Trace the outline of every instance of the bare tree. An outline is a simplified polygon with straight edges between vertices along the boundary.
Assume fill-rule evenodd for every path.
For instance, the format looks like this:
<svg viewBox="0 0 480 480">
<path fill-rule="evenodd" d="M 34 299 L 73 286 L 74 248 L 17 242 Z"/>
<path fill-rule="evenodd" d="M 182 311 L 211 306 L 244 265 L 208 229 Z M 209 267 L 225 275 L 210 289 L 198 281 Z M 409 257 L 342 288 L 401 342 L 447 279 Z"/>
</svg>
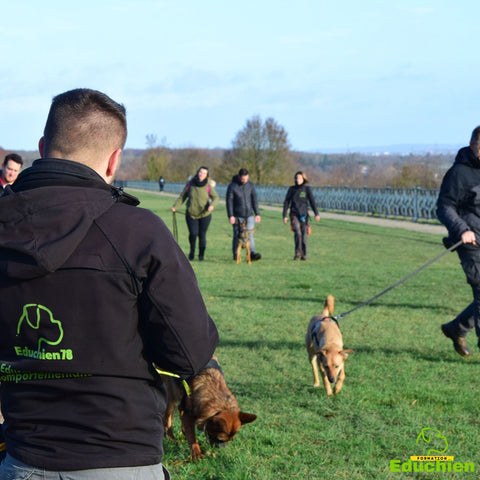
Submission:
<svg viewBox="0 0 480 480">
<path fill-rule="evenodd" d="M 232 143 L 232 150 L 225 153 L 224 160 L 225 168 L 232 174 L 243 167 L 248 169 L 252 179 L 255 183 L 262 184 L 283 183 L 286 172 L 292 165 L 290 146 L 287 131 L 272 118 L 267 118 L 264 123 L 259 116 L 254 116 L 247 121 L 245 127 L 238 132 Z"/>
<path fill-rule="evenodd" d="M 146 180 L 154 181 L 158 180 L 160 176 L 165 176 L 165 172 L 170 159 L 169 156 L 165 137 L 162 138 L 160 145 L 157 144 L 157 136 L 153 134 L 148 134 L 146 137 L 147 149 L 144 155 L 147 171 L 145 175 Z"/>
</svg>

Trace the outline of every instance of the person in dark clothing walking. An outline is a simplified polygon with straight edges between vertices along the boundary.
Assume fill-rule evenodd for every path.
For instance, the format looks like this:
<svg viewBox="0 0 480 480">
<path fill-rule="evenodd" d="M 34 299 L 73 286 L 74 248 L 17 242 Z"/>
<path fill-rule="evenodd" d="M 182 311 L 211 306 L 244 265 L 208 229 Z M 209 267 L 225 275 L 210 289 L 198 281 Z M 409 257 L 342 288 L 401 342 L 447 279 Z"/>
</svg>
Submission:
<svg viewBox="0 0 480 480">
<path fill-rule="evenodd" d="M 470 141 L 470 145 L 459 150 L 453 166 L 447 171 L 442 182 L 437 203 L 437 215 L 439 219 L 447 228 L 449 236 L 445 241 L 446 245 L 452 245 L 461 240 L 463 244 L 456 249 L 467 280 L 473 291 L 473 302 L 453 320 L 441 326 L 442 332 L 453 341 L 454 348 L 461 356 L 467 356 L 471 353 L 466 341 L 467 334 L 475 327 L 480 347 L 480 125 L 473 130 Z"/>
<path fill-rule="evenodd" d="M 165 180 L 163 176 L 160 176 L 158 181 L 159 185 L 159 191 L 162 192 L 164 191 Z"/>
<path fill-rule="evenodd" d="M 219 197 L 215 189 L 215 181 L 211 180 L 209 176 L 209 171 L 207 167 L 203 166 L 198 169 L 194 177 L 189 180 L 184 189 L 173 206 L 171 211 L 175 212 L 187 199 L 186 221 L 189 232 L 189 239 L 190 249 L 188 257 L 190 261 L 194 259 L 197 237 L 199 240 L 199 252 L 198 259 L 203 262 L 207 243 L 206 234 L 211 221 L 213 210 L 219 201 Z"/>
<path fill-rule="evenodd" d="M 249 179 L 249 173 L 247 169 L 242 168 L 237 175 L 232 178 L 232 182 L 228 185 L 226 196 L 226 206 L 228 218 L 230 223 L 233 227 L 233 239 L 232 244 L 233 258 L 236 262 L 236 256 L 240 222 L 247 221 L 246 226 L 249 233 L 250 246 L 251 250 L 251 260 L 255 261 L 261 259 L 261 254 L 255 250 L 254 234 L 255 224 L 261 221 L 256 191 L 254 184 Z"/>
<path fill-rule="evenodd" d="M 163 221 L 150 211 L 137 207 L 139 200 L 111 185 L 120 160 L 127 134 L 125 108 L 101 92 L 88 89 L 75 89 L 54 97 L 39 148 L 41 157 L 20 175 L 0 199 L 0 387 L 7 455 L 0 466 L 0 478 L 14 480 L 29 478 L 60 479 L 58 472 L 67 472 L 68 479 L 139 480 L 170 478 L 162 464 L 163 416 L 166 406 L 166 390 L 156 367 L 187 379 L 199 373 L 212 356 L 218 341 L 217 330 L 207 311 L 192 268 Z"/>
<path fill-rule="evenodd" d="M 291 228 L 294 233 L 295 253 L 294 260 L 307 260 L 307 239 L 310 227 L 309 225 L 308 204 L 314 212 L 316 221 L 320 220 L 319 214 L 313 194 L 308 184 L 308 180 L 306 176 L 303 172 L 299 171 L 295 173 L 295 184 L 288 189 L 283 206 L 283 216 L 284 224 L 287 224 L 288 220 L 287 213 L 290 208 L 290 214 Z"/>
</svg>

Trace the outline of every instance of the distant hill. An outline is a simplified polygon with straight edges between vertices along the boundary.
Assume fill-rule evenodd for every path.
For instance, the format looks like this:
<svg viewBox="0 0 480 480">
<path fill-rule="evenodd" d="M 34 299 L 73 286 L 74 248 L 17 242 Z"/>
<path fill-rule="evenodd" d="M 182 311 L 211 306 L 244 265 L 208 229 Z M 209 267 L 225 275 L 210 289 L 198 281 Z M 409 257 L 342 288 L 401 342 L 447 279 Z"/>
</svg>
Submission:
<svg viewBox="0 0 480 480">
<path fill-rule="evenodd" d="M 415 154 L 420 155 L 429 154 L 447 154 L 456 153 L 459 149 L 465 145 L 458 144 L 454 145 L 444 144 L 397 144 L 395 145 L 371 146 L 362 147 L 323 148 L 314 151 L 316 152 L 323 153 L 361 153 L 373 155 L 383 155 L 387 154 L 404 155 Z"/>
</svg>

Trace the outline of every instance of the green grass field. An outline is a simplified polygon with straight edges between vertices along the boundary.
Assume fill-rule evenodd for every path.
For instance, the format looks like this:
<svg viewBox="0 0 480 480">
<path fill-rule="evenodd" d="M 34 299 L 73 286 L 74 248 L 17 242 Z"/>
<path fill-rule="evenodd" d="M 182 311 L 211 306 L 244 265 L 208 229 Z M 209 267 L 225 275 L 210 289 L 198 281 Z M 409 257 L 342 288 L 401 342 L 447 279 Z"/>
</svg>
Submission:
<svg viewBox="0 0 480 480">
<path fill-rule="evenodd" d="M 313 388 L 313 379 L 304 344 L 305 331 L 310 317 L 320 312 L 326 295 L 331 293 L 336 299 L 336 315 L 348 311 L 401 279 L 443 251 L 441 236 L 333 220 L 314 223 L 309 241 L 309 261 L 293 262 L 293 235 L 283 223 L 280 212 L 264 209 L 255 237 L 257 248 L 263 258 L 249 266 L 244 262 L 237 266 L 231 258 L 231 232 L 224 206 L 220 205 L 212 216 L 205 262 L 192 261 L 208 309 L 220 332 L 220 342 L 217 351 L 228 385 L 235 395 L 242 410 L 258 414 L 257 420 L 241 429 L 235 440 L 222 449 L 214 449 L 199 435 L 205 458 L 197 463 L 190 462 L 188 446 L 183 435 L 177 444 L 164 440 L 165 462 L 174 479 L 346 479 L 350 480 L 387 479 L 478 478 L 478 472 L 390 472 L 390 460 L 406 463 L 412 455 L 426 455 L 429 448 L 440 445 L 438 439 L 429 444 L 415 442 L 423 428 L 437 429 L 448 441 L 447 455 L 453 456 L 457 471 L 472 461 L 479 472 L 480 418 L 478 371 L 480 360 L 474 332 L 468 338 L 473 354 L 466 360 L 454 352 L 451 342 L 440 333 L 440 324 L 453 318 L 472 298 L 455 253 L 449 253 L 428 268 L 366 307 L 362 307 L 340 321 L 345 347 L 355 349 L 346 362 L 346 378 L 342 392 L 333 398 L 327 398 L 323 388 Z M 172 227 L 171 196 L 131 192 L 139 195 L 145 208 L 150 208 Z M 187 231 L 184 216 L 177 214 L 180 246 L 187 252 Z"/>
</svg>

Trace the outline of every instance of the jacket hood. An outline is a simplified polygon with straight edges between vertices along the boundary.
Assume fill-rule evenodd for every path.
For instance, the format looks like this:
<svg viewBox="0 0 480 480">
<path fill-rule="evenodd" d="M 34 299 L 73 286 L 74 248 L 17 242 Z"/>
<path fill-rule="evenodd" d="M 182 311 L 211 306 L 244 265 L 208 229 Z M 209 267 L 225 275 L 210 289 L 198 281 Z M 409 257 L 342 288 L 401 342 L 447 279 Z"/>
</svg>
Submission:
<svg viewBox="0 0 480 480">
<path fill-rule="evenodd" d="M 455 159 L 454 164 L 463 164 L 469 166 L 473 168 L 480 168 L 480 162 L 474 155 L 470 147 L 462 147 L 458 152 Z"/>
<path fill-rule="evenodd" d="M 21 279 L 29 279 L 44 276 L 55 271 L 63 265 L 84 238 L 96 219 L 100 217 L 118 201 L 134 204 L 138 204 L 138 200 L 109 185 L 91 169 L 79 163 L 53 159 L 42 159 L 36 161 L 31 167 L 20 174 L 17 180 L 0 199 L 0 273 L 10 278 Z"/>
</svg>

